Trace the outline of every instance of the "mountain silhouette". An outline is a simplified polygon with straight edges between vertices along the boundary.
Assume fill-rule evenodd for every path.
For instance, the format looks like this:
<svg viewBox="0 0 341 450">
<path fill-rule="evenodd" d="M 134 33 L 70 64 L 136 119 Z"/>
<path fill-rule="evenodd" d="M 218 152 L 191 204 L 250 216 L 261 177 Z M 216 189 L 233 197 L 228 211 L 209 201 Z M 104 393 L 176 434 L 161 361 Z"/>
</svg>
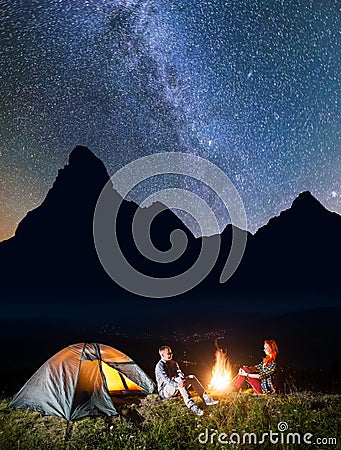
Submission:
<svg viewBox="0 0 341 450">
<path fill-rule="evenodd" d="M 100 262 L 95 248 L 93 236 L 93 218 L 98 197 L 110 178 L 102 161 L 85 147 L 78 146 L 71 152 L 68 164 L 60 170 L 54 184 L 41 205 L 28 213 L 19 225 L 14 237 L 0 244 L 1 289 L 9 297 L 13 291 L 50 293 L 63 290 L 85 292 L 90 292 L 87 302 L 103 295 L 114 301 L 118 298 L 136 298 L 117 285 L 106 273 Z M 246 307 L 260 297 L 267 297 L 266 304 L 278 301 L 293 303 L 299 301 L 306 305 L 323 306 L 325 297 L 336 297 L 339 291 L 338 284 L 337 262 L 341 249 L 340 231 L 341 217 L 328 211 L 307 191 L 297 197 L 290 208 L 271 220 L 254 235 L 248 234 L 248 240 L 243 260 L 233 277 L 225 284 L 219 284 L 219 278 L 231 245 L 232 225 L 227 226 L 221 236 L 222 249 L 215 267 L 206 279 L 186 296 L 181 296 L 181 307 L 189 310 L 199 301 L 214 305 L 217 298 L 228 307 L 242 306 L 244 297 Z M 203 239 L 210 241 L 213 237 L 195 238 L 183 223 L 174 213 L 157 202 L 147 208 L 141 208 L 133 202 L 122 200 L 118 193 L 113 190 L 112 197 L 114 203 L 121 203 L 116 225 L 118 239 L 122 252 L 134 267 L 147 275 L 157 277 L 169 277 L 183 272 L 195 262 L 200 250 Z M 186 251 L 177 261 L 165 264 L 154 262 L 141 255 L 134 242 L 131 229 L 132 219 L 138 210 L 146 222 L 156 215 L 150 226 L 150 238 L 158 250 L 165 251 L 171 247 L 170 235 L 173 230 L 180 229 L 186 233 L 188 244 Z"/>
<path fill-rule="evenodd" d="M 92 218 L 97 200 L 104 184 L 108 181 L 109 177 L 103 163 L 87 148 L 78 146 L 74 149 L 69 158 L 69 164 L 59 171 L 55 182 L 41 205 L 28 213 L 18 226 L 14 237 L 0 244 L 0 257 L 2 265 L 5 269 L 2 278 L 2 286 L 15 287 L 19 282 L 23 289 L 48 287 L 55 288 L 59 285 L 66 285 L 84 283 L 91 273 L 94 280 L 104 279 L 96 258 L 95 248 L 92 244 Z"/>
<path fill-rule="evenodd" d="M 341 250 L 341 216 L 326 210 L 310 192 L 302 192 L 294 201 L 290 209 L 284 211 L 277 217 L 272 218 L 267 225 L 259 229 L 255 235 L 249 237 L 246 253 L 236 277 L 232 282 L 239 289 L 266 291 L 324 292 L 326 294 L 333 294 L 338 292 L 337 274 L 338 269 L 336 262 Z"/>
<path fill-rule="evenodd" d="M 59 171 L 55 181 L 41 205 L 28 213 L 20 223 L 13 238 L 0 243 L 0 263 L 2 268 L 1 283 L 2 288 L 15 289 L 19 286 L 24 290 L 32 289 L 36 290 L 49 288 L 56 289 L 70 288 L 75 289 L 105 289 L 117 287 L 104 270 L 97 256 L 93 236 L 93 221 L 95 209 L 100 193 L 110 178 L 102 161 L 85 147 L 77 146 L 70 154 L 69 163 Z M 121 249 L 129 261 L 133 262 L 137 269 L 143 270 L 155 276 L 164 276 L 175 270 L 182 271 L 187 263 L 185 257 L 178 268 L 170 264 L 166 272 L 163 266 L 150 261 L 139 253 L 132 238 L 131 223 L 138 208 L 146 223 L 149 217 L 157 216 L 151 225 L 152 240 L 155 246 L 163 251 L 169 249 L 170 245 L 169 235 L 172 230 L 181 228 L 186 233 L 189 240 L 194 241 L 193 236 L 178 217 L 158 202 L 147 208 L 140 208 L 135 203 L 123 200 L 117 192 L 112 190 L 112 204 L 120 204 L 116 225 L 117 234 Z M 181 265 L 185 260 L 185 266 Z"/>
</svg>

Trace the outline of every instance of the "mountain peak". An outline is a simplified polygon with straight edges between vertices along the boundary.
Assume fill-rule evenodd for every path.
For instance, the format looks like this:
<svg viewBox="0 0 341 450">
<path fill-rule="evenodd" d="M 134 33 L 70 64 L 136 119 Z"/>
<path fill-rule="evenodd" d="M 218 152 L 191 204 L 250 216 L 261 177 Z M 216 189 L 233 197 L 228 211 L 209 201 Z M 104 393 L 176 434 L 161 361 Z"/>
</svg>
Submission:
<svg viewBox="0 0 341 450">
<path fill-rule="evenodd" d="M 291 207 L 280 212 L 279 216 L 272 217 L 266 225 L 258 229 L 256 235 L 258 235 L 269 232 L 269 230 L 277 229 L 279 233 L 285 233 L 285 228 L 287 231 L 289 226 L 292 230 L 297 229 L 298 225 L 305 227 L 307 231 L 312 230 L 321 225 L 332 215 L 335 215 L 329 211 L 312 195 L 310 191 L 304 191 L 297 196 L 292 203 Z"/>
<path fill-rule="evenodd" d="M 67 227 L 72 225 L 68 223 L 69 217 L 73 217 L 77 212 L 78 218 L 73 225 L 82 228 L 82 217 L 90 217 L 88 227 L 91 231 L 92 236 L 92 218 L 94 209 L 99 196 L 104 186 L 110 178 L 103 162 L 85 146 L 76 146 L 70 154 L 68 163 L 61 169 L 59 169 L 57 177 L 41 205 L 29 212 L 23 220 L 19 223 L 15 236 L 20 236 L 24 239 L 31 240 L 31 235 L 44 236 L 48 239 L 50 234 L 58 233 L 58 227 L 64 226 Z"/>
<path fill-rule="evenodd" d="M 73 165 L 73 164 L 82 162 L 87 161 L 93 161 L 99 159 L 90 149 L 84 146 L 78 145 L 72 151 L 69 156 L 69 163 Z"/>
<path fill-rule="evenodd" d="M 52 187 L 48 193 L 47 198 L 55 194 L 56 190 L 69 188 L 70 192 L 74 190 L 85 189 L 86 191 L 88 185 L 90 190 L 96 185 L 96 191 L 99 187 L 103 188 L 105 184 L 110 178 L 104 164 L 101 159 L 94 154 L 90 149 L 84 146 L 78 145 L 73 149 L 69 155 L 69 159 L 65 166 L 58 170 L 58 175 L 55 180 Z"/>
<path fill-rule="evenodd" d="M 312 207 L 316 208 L 316 207 L 325 209 L 321 203 L 309 192 L 311 191 L 304 191 L 297 196 L 293 202 L 291 208 L 303 208 Z"/>
</svg>

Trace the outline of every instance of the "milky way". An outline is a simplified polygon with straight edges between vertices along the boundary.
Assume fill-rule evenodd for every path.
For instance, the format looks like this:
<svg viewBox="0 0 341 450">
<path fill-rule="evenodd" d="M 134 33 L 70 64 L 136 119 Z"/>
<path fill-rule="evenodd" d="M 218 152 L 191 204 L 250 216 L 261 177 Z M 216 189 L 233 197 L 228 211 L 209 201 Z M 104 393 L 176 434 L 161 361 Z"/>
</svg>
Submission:
<svg viewBox="0 0 341 450">
<path fill-rule="evenodd" d="M 158 0 L 153 1 L 65 0 L 0 0 L 1 42 L 0 168 L 1 172 L 0 206 L 1 210 L 0 239 L 12 236 L 19 220 L 31 209 L 40 204 L 72 149 L 79 144 L 86 145 L 103 160 L 110 174 L 140 156 L 159 152 L 180 151 L 201 156 L 217 164 L 235 184 L 244 202 L 250 230 L 254 232 L 272 217 L 289 206 L 298 193 L 308 189 L 328 208 L 341 214 L 341 159 L 338 105 L 340 61 L 339 6 L 336 0 L 212 1 Z M 222 228 L 227 218 L 220 212 L 219 203 L 206 188 L 191 180 L 168 177 L 155 180 L 136 190 L 132 198 L 140 202 L 146 193 L 174 182 L 190 188 L 207 199 L 217 211 Z"/>
</svg>

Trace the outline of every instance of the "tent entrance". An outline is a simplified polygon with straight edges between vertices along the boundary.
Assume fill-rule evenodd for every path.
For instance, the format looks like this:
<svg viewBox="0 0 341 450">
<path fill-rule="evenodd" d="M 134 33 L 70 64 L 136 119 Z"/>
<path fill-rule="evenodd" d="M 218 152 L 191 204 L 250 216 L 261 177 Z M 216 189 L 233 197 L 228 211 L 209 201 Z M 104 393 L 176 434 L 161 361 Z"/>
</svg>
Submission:
<svg viewBox="0 0 341 450">
<path fill-rule="evenodd" d="M 118 371 L 118 370 L 113 368 L 109 365 L 102 361 L 102 369 L 104 376 L 106 380 L 108 390 L 110 394 L 118 394 L 127 391 L 127 392 L 138 391 L 143 391 L 143 389 L 131 380 L 126 376 Z"/>
</svg>

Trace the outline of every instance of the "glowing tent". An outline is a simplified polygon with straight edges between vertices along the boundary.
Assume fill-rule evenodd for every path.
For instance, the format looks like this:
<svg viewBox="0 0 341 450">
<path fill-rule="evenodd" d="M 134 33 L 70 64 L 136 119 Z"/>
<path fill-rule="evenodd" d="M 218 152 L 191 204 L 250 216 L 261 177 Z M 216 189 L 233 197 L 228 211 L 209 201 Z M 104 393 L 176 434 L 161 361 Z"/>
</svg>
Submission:
<svg viewBox="0 0 341 450">
<path fill-rule="evenodd" d="M 74 420 L 86 416 L 110 415 L 118 415 L 110 394 L 116 394 L 134 392 L 149 394 L 154 391 L 154 383 L 133 360 L 123 353 L 109 346 L 98 344 L 79 343 L 67 347 L 60 351 L 42 365 L 13 398 L 9 406 L 17 408 L 34 410 L 44 415 L 56 415 L 68 420 Z"/>
</svg>

